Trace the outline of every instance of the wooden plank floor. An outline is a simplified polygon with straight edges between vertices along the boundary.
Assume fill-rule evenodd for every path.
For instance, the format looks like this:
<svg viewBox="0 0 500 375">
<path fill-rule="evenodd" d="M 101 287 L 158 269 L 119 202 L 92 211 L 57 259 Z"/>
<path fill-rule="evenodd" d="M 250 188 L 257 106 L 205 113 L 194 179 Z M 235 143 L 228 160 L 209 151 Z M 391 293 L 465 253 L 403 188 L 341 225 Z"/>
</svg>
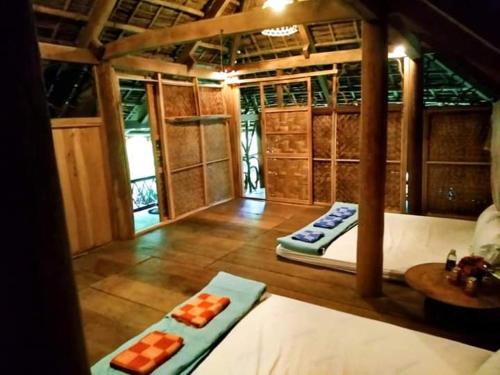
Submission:
<svg viewBox="0 0 500 375">
<path fill-rule="evenodd" d="M 433 314 L 444 314 L 441 310 L 426 305 L 422 296 L 405 285 L 388 282 L 384 283 L 384 297 L 376 299 L 362 299 L 355 293 L 355 276 L 345 273 L 302 265 L 278 259 L 275 254 L 276 238 L 301 227 L 325 212 L 326 208 L 295 206 L 251 200 L 238 199 L 212 208 L 129 241 L 111 243 L 74 260 L 74 271 L 79 291 L 89 362 L 93 363 L 125 341 L 158 320 L 175 306 L 198 291 L 220 270 L 267 283 L 270 292 L 335 309 L 446 337 L 492 350 L 500 347 L 498 329 L 477 329 L 476 321 L 466 325 L 464 320 L 485 320 L 460 313 L 458 324 L 455 312 L 452 318 L 431 319 Z"/>
</svg>

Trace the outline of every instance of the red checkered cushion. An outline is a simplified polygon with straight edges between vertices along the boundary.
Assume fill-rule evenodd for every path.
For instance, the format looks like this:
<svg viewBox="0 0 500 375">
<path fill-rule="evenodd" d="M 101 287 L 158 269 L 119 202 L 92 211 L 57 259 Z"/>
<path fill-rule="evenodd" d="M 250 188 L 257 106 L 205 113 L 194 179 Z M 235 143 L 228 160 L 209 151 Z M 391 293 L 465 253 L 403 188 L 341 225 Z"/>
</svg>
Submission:
<svg viewBox="0 0 500 375">
<path fill-rule="evenodd" d="M 132 374 L 149 374 L 178 351 L 183 346 L 183 338 L 172 334 L 158 331 L 153 331 L 125 350 L 112 359 L 111 366 L 122 371 Z"/>
<path fill-rule="evenodd" d="M 175 319 L 186 324 L 200 328 L 204 326 L 218 314 L 229 305 L 230 301 L 229 297 L 221 297 L 206 293 L 202 293 L 188 301 L 185 305 L 175 310 L 172 315 Z"/>
</svg>

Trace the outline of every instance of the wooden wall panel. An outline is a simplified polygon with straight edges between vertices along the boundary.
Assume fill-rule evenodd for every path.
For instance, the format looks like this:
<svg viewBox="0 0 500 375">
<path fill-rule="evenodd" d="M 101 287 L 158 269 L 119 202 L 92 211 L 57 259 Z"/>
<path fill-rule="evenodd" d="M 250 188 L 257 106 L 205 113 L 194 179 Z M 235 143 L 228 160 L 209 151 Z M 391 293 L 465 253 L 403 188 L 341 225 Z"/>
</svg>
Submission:
<svg viewBox="0 0 500 375">
<path fill-rule="evenodd" d="M 331 161 L 313 161 L 313 184 L 314 202 L 319 203 L 331 203 L 332 196 L 331 169 Z"/>
<path fill-rule="evenodd" d="M 167 124 L 168 129 L 167 134 L 167 151 L 169 155 L 170 166 L 173 171 L 177 169 L 202 163 L 201 137 L 200 132 L 200 124 L 195 122 L 196 123 L 185 123 Z"/>
<path fill-rule="evenodd" d="M 164 113 L 165 117 L 182 116 L 192 116 L 197 114 L 197 107 L 193 87 L 189 86 L 185 86 L 163 85 L 163 99 Z"/>
<path fill-rule="evenodd" d="M 223 122 L 208 122 L 203 124 L 203 129 L 205 138 L 206 146 L 206 159 L 208 162 L 222 159 L 229 158 L 230 154 L 230 151 L 227 146 L 229 141 L 228 139 L 227 124 Z"/>
<path fill-rule="evenodd" d="M 269 158 L 267 161 L 267 170 L 266 179 L 267 177 L 266 193 L 267 197 L 287 201 L 300 203 L 309 201 L 309 161 L 306 159 L 287 159 Z"/>
<path fill-rule="evenodd" d="M 217 88 L 200 86 L 199 89 L 200 114 L 204 115 L 215 114 L 222 114 L 226 113 L 224 101 L 221 89 Z"/>
<path fill-rule="evenodd" d="M 486 207 L 491 204 L 490 171 L 490 160 L 489 153 L 485 148 L 490 128 L 491 108 L 443 108 L 439 109 L 428 109 L 424 115 L 424 138 L 423 153 L 424 163 L 422 195 L 423 212 L 448 216 L 459 216 L 476 217 Z"/>
<path fill-rule="evenodd" d="M 387 155 L 386 159 L 393 161 L 400 161 L 402 157 L 401 151 L 402 143 L 401 139 L 402 135 L 402 112 L 399 111 L 395 112 L 388 112 L 387 135 Z"/>
<path fill-rule="evenodd" d="M 337 159 L 355 159 L 359 160 L 359 138 L 360 114 L 359 113 L 340 113 L 337 115 L 336 134 L 336 155 Z"/>
<path fill-rule="evenodd" d="M 205 206 L 204 195 L 204 184 L 203 169 L 202 166 L 176 172 L 171 175 L 173 199 L 176 215 L 179 216 L 196 210 Z"/>
<path fill-rule="evenodd" d="M 231 173 L 229 160 L 225 160 L 227 161 L 222 161 L 208 164 L 207 169 L 207 173 L 208 179 L 207 183 L 208 193 L 208 203 L 212 204 L 226 200 L 232 197 L 231 182 Z"/>
<path fill-rule="evenodd" d="M 359 185 L 359 162 L 337 162 L 336 167 L 336 184 L 335 182 L 336 190 L 336 201 L 358 203 Z"/>
<path fill-rule="evenodd" d="M 105 165 L 100 127 L 53 129 L 53 138 L 64 203 L 66 221 L 71 250 L 75 254 L 112 241 L 112 232 L 110 215 L 109 198 L 105 173 Z"/>
</svg>

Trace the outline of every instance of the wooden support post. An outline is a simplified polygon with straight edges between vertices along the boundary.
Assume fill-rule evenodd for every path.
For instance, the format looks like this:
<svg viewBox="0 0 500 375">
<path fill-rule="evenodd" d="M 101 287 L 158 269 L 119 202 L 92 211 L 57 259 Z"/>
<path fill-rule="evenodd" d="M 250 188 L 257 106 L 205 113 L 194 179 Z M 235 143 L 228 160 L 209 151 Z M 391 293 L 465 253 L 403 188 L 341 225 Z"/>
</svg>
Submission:
<svg viewBox="0 0 500 375">
<path fill-rule="evenodd" d="M 413 214 L 418 214 L 421 212 L 422 194 L 422 153 L 423 131 L 423 63 L 421 58 L 413 60 L 407 57 L 404 60 L 403 104 L 403 138 L 404 142 L 403 147 L 403 162 L 405 167 L 404 172 L 408 174 L 408 201 L 407 212 Z"/>
<path fill-rule="evenodd" d="M 125 240 L 134 238 L 134 232 L 133 211 L 131 197 L 130 178 L 125 144 L 124 127 L 121 108 L 121 99 L 118 80 L 115 71 L 110 62 L 104 62 L 96 67 L 96 81 L 100 103 L 101 116 L 103 119 L 107 146 L 106 148 L 109 166 L 112 216 L 113 239 L 118 240 Z"/>
<path fill-rule="evenodd" d="M 9 33 L 1 64 L 5 73 L 1 84 L 8 94 L 3 99 L 2 118 L 7 125 L 0 140 L 2 153 L 2 173 L 5 181 L 12 182 L 4 184 L 2 208 L 7 215 L 2 224 L 2 248 L 8 251 L 3 252 L 2 282 L 3 318 L 5 323 L 2 328 L 5 343 L 2 347 L 3 373 L 29 374 L 43 373 L 84 375 L 89 373 L 75 283 L 73 273 L 60 184 L 49 116 L 43 84 L 34 20 L 30 1 L 1 2 L 0 9 L 3 14 L 11 14 L 2 20 L 2 30 Z M 29 349 L 29 357 L 23 352 L 20 348 Z"/>
<path fill-rule="evenodd" d="M 359 215 L 357 249 L 357 290 L 360 295 L 366 297 L 373 297 L 380 296 L 382 292 L 383 248 L 384 218 L 384 200 L 387 142 L 387 113 L 388 109 L 387 96 L 387 26 L 385 22 L 379 21 L 364 21 L 362 37 L 362 95 L 361 118 L 360 163 L 360 180 Z"/>
</svg>

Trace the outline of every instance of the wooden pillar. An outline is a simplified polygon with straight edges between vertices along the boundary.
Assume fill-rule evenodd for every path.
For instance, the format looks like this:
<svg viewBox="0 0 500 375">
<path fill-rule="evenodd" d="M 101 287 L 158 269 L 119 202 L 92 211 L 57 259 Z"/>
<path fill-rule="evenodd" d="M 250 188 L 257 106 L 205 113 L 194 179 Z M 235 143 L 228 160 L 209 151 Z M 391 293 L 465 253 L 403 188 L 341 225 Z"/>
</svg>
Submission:
<svg viewBox="0 0 500 375">
<path fill-rule="evenodd" d="M 360 180 L 359 215 L 357 249 L 357 288 L 359 295 L 367 297 L 381 296 L 382 288 L 383 244 L 384 220 L 384 203 L 387 139 L 387 75 L 387 26 L 385 22 L 379 21 L 363 21 L 362 46 L 362 79 L 361 129 L 360 152 Z"/>
<path fill-rule="evenodd" d="M 121 99 L 118 79 L 113 67 L 109 62 L 104 62 L 96 67 L 96 80 L 100 105 L 100 109 L 104 124 L 106 144 L 106 149 L 109 168 L 110 192 L 113 238 L 116 240 L 125 240 L 134 238 L 134 227 L 129 170 L 125 144 L 124 125 L 121 108 Z"/>
<path fill-rule="evenodd" d="M 2 120 L 6 124 L 0 142 L 3 183 L 3 194 L 2 207 L 5 215 L 2 224 L 2 310 L 3 318 L 2 373 L 31 374 L 41 373 L 62 374 L 89 374 L 71 258 L 60 186 L 48 110 L 42 79 L 39 50 L 36 38 L 32 5 L 30 1 L 1 2 L 0 11 L 10 16 L 3 18 L 1 28 L 8 36 L 4 45 L 4 54 L 0 63 L 3 71 L 2 86 L 5 94 L 2 100 Z"/>
<path fill-rule="evenodd" d="M 413 59 L 406 57 L 404 61 L 403 102 L 403 132 L 405 145 L 403 146 L 404 156 L 405 171 L 408 175 L 408 201 L 407 212 L 411 214 L 417 214 L 421 213 L 422 190 L 422 153 L 423 131 L 423 63 L 421 58 Z"/>
<path fill-rule="evenodd" d="M 240 141 L 240 94 L 239 87 L 225 84 L 222 91 L 225 102 L 226 111 L 231 117 L 229 120 L 229 130 L 230 142 L 232 157 L 231 159 L 233 166 L 232 165 L 234 191 L 235 197 L 241 197 L 243 193 L 242 182 L 241 160 Z"/>
</svg>

